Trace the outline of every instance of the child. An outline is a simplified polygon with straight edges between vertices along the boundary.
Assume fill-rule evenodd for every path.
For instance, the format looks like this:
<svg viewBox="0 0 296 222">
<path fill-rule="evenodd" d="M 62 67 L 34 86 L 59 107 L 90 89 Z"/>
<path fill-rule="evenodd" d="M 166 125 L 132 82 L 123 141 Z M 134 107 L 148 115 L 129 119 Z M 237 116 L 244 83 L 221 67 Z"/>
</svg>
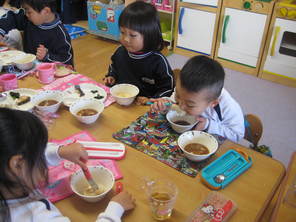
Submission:
<svg viewBox="0 0 296 222">
<path fill-rule="evenodd" d="M 59 147 L 52 145 L 47 147 L 48 134 L 44 124 L 35 116 L 29 112 L 15 110 L 4 108 L 0 108 L 0 210 L 0 215 L 1 221 L 20 221 L 24 222 L 29 221 L 71 221 L 62 215 L 57 208 L 40 194 L 36 188 L 38 184 L 47 181 L 47 164 L 57 164 L 61 158 L 65 158 L 78 164 L 84 168 L 86 167 L 83 162 L 87 159 L 87 152 L 78 144 L 72 144 L 68 146 Z M 99 215 L 97 221 L 100 222 L 120 221 L 120 218 L 124 211 L 134 208 L 134 202 L 130 195 L 125 191 L 112 198 L 105 212 Z"/>
<path fill-rule="evenodd" d="M 12 29 L 14 30 L 10 30 L 4 37 L 3 40 L 4 46 L 8 46 L 9 48 L 13 48 L 19 50 L 23 50 L 22 43 L 22 37 L 20 31 L 16 30 L 18 29 Z M 9 10 L 17 10 L 16 6 L 18 5 L 18 2 L 14 1 L 2 0 L 0 0 L 0 17 L 1 17 L 6 14 Z"/>
<path fill-rule="evenodd" d="M 71 65 L 73 65 L 73 52 L 71 44 L 71 40 L 69 35 L 60 20 L 59 16 L 55 13 L 56 5 L 56 0 L 23 0 L 21 5 L 25 8 L 14 11 L 8 11 L 0 20 L 0 36 L 3 36 L 13 29 L 24 31 L 24 39 L 23 46 L 26 53 L 36 54 L 37 59 L 44 62 L 59 62 Z M 3 41 L 3 37 L 0 37 L 0 41 Z"/>
<path fill-rule="evenodd" d="M 244 117 L 240 106 L 223 87 L 225 75 L 223 67 L 217 62 L 205 56 L 195 56 L 188 61 L 180 72 L 176 86 L 174 97 L 180 108 L 188 113 L 188 114 L 196 116 L 198 123 L 195 130 L 202 130 L 212 134 L 216 134 L 235 142 L 237 142 L 243 138 L 245 129 L 244 124 Z M 162 111 L 166 109 L 165 104 L 164 106 L 165 99 L 152 100 L 155 102 L 151 107 L 153 111 Z"/>
<path fill-rule="evenodd" d="M 122 45 L 116 51 L 111 58 L 112 63 L 109 67 L 109 71 L 104 80 L 105 85 L 111 85 L 123 83 L 135 84 L 140 90 L 138 102 L 144 105 L 148 99 L 146 98 L 157 98 L 171 95 L 174 87 L 174 82 L 171 68 L 167 60 L 160 52 L 163 47 L 163 40 L 157 11 L 153 5 L 141 1 L 137 1 L 127 6 L 120 15 L 119 22 L 120 30 L 121 32 L 120 41 Z"/>
</svg>

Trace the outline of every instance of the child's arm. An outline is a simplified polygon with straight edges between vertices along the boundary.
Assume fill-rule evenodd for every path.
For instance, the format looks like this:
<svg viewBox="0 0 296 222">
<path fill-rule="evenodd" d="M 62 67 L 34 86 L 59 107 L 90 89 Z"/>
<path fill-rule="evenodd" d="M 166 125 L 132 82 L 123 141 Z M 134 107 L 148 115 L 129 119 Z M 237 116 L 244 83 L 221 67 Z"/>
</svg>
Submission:
<svg viewBox="0 0 296 222">
<path fill-rule="evenodd" d="M 6 35 L 9 31 L 13 29 L 24 30 L 25 25 L 28 21 L 26 16 L 25 15 L 25 11 L 22 9 L 18 9 L 20 10 L 13 11 L 9 11 L 4 15 L 0 18 L 0 33 L 2 36 Z"/>
<path fill-rule="evenodd" d="M 41 59 L 41 54 L 43 56 L 44 51 L 48 52 L 47 53 L 41 61 L 46 62 L 60 62 L 65 64 L 74 65 L 72 64 L 73 58 L 73 51 L 71 43 L 71 40 L 67 32 L 60 25 L 55 28 L 57 29 L 52 30 L 47 34 L 50 35 L 50 43 L 43 42 L 45 43 L 37 48 L 36 50 L 38 54 L 39 53 Z"/>
<path fill-rule="evenodd" d="M 104 213 L 99 214 L 98 219 L 97 217 L 97 222 L 113 222 L 121 221 L 121 219 L 120 219 L 124 212 L 125 211 L 133 209 L 135 206 L 135 200 L 128 192 L 124 191 L 123 191 L 112 198 L 107 207 Z"/>
<path fill-rule="evenodd" d="M 114 85 L 116 83 L 117 75 L 118 73 L 116 63 L 117 65 L 116 60 L 116 51 L 114 55 L 112 55 L 111 60 L 112 63 L 109 65 L 108 72 L 104 78 L 103 80 L 105 85 L 110 86 Z"/>
<path fill-rule="evenodd" d="M 169 97 L 173 93 L 175 82 L 174 84 L 173 72 L 168 62 L 164 57 L 163 55 L 160 55 L 159 63 L 155 65 L 153 72 L 155 76 L 155 85 L 157 89 L 157 91 L 153 97 L 155 98 L 164 97 Z"/>
<path fill-rule="evenodd" d="M 69 144 L 71 145 L 60 146 L 54 143 L 48 143 L 46 148 L 45 153 L 46 158 L 49 165 L 58 165 L 59 163 L 62 159 L 66 159 L 80 165 L 82 168 L 86 168 L 85 162 L 88 158 L 87 152 L 85 150 L 82 146 L 81 144 L 77 143 Z"/>
</svg>

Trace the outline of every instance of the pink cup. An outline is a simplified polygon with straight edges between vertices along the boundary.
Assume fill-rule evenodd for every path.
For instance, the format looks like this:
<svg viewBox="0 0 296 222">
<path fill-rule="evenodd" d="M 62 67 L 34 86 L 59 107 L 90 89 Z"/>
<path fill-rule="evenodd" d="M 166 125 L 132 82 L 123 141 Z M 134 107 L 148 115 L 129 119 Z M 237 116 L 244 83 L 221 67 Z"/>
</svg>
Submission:
<svg viewBox="0 0 296 222">
<path fill-rule="evenodd" d="M 0 77 L 0 85 L 3 91 L 4 91 L 12 90 L 18 88 L 17 76 L 14 74 L 9 73 L 5 74 L 2 74 Z"/>
<path fill-rule="evenodd" d="M 47 84 L 53 82 L 55 80 L 55 76 L 54 78 L 56 68 L 54 63 L 43 63 L 37 66 L 37 70 L 36 74 L 39 79 L 39 81 L 43 84 Z"/>
</svg>

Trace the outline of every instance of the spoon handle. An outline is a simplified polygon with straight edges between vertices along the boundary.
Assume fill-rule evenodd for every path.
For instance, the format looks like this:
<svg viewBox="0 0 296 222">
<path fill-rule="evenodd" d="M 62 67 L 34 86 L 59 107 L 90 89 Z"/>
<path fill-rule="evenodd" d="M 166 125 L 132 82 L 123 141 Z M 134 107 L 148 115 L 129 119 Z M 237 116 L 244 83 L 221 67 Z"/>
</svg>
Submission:
<svg viewBox="0 0 296 222">
<path fill-rule="evenodd" d="M 88 168 L 84 169 L 82 169 L 87 180 L 91 187 L 96 190 L 99 189 L 98 186 L 93 179 L 93 178 Z"/>
</svg>

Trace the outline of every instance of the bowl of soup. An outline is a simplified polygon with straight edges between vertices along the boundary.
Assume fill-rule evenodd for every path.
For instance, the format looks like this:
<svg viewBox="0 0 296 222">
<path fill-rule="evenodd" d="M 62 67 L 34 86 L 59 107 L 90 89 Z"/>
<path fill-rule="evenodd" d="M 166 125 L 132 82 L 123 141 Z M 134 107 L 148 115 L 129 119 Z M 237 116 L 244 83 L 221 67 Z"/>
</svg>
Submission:
<svg viewBox="0 0 296 222">
<path fill-rule="evenodd" d="M 84 99 L 80 99 L 76 101 L 70 105 L 70 111 L 72 115 L 76 117 L 76 119 L 83 123 L 87 124 L 91 124 L 95 122 L 103 111 L 104 109 L 104 104 L 96 99 L 90 98 L 86 98 Z"/>
<path fill-rule="evenodd" d="M 130 84 L 118 84 L 114 86 L 110 89 L 111 96 L 112 95 L 118 104 L 125 106 L 132 104 L 136 97 L 139 93 L 139 90 L 137 86 Z"/>
<path fill-rule="evenodd" d="M 34 65 L 34 61 L 36 60 L 36 56 L 32 54 L 25 54 L 21 56 L 14 61 L 15 64 L 17 68 L 19 68 L 21 70 L 27 70 L 32 69 Z"/>
<path fill-rule="evenodd" d="M 183 151 L 185 156 L 189 159 L 196 162 L 201 161 L 206 159 L 216 152 L 218 148 L 218 143 L 216 139 L 211 135 L 205 132 L 201 131 L 187 131 L 179 136 L 178 141 L 178 145 L 182 150 Z"/>
<path fill-rule="evenodd" d="M 172 128 L 172 129 L 178 133 L 182 133 L 186 131 L 190 130 L 196 125 L 198 121 L 197 121 L 195 116 L 189 115 L 187 114 L 183 111 L 174 110 L 170 110 L 166 115 L 166 117 Z"/>
<path fill-rule="evenodd" d="M 59 91 L 53 90 L 47 90 L 39 93 L 34 96 L 33 95 L 32 101 L 39 110 L 43 112 L 54 113 L 58 110 L 61 104 L 63 96 L 63 93 Z"/>
<path fill-rule="evenodd" d="M 84 173 L 81 169 L 72 174 L 70 180 L 70 186 L 73 192 L 77 195 L 84 200 L 88 202 L 97 202 L 101 200 L 105 197 L 108 192 L 110 192 L 114 184 L 115 179 L 111 171 L 108 169 L 102 166 L 88 166 L 90 172 L 94 180 L 95 181 L 99 188 L 98 190 L 92 190 L 88 182 L 85 177 Z"/>
</svg>

